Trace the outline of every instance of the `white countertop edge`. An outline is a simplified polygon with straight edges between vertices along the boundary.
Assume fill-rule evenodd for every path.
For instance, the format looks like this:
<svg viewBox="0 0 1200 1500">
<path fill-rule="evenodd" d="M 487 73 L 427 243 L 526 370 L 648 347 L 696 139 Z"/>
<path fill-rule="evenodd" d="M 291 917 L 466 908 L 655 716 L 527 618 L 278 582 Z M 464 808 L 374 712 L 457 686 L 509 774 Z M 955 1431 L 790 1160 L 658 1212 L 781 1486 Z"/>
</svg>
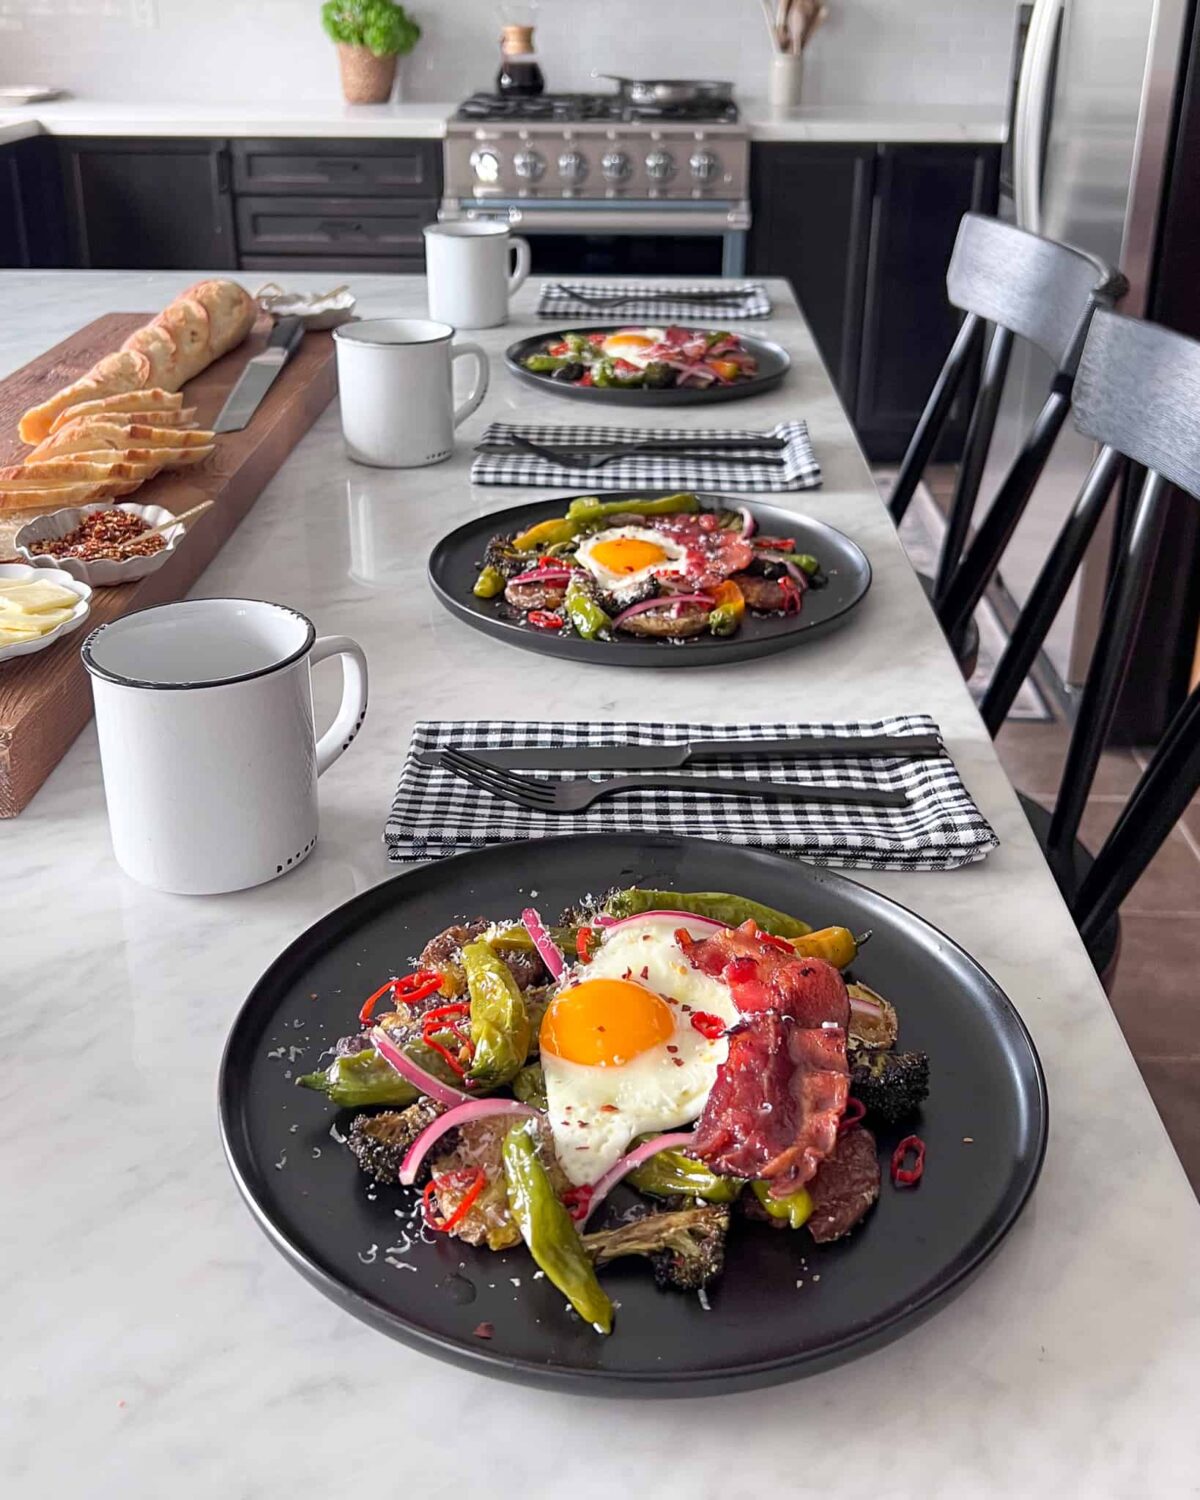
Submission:
<svg viewBox="0 0 1200 1500">
<path fill-rule="evenodd" d="M 335 99 L 257 105 L 127 104 L 67 99 L 0 112 L 0 144 L 37 134 L 92 136 L 157 137 L 189 136 L 333 139 L 442 139 L 456 104 L 443 102 L 348 106 Z M 786 111 L 775 110 L 760 100 L 743 103 L 743 118 L 754 141 L 1000 144 L 1006 137 L 1006 125 L 999 109 L 979 106 L 815 106 Z"/>
</svg>

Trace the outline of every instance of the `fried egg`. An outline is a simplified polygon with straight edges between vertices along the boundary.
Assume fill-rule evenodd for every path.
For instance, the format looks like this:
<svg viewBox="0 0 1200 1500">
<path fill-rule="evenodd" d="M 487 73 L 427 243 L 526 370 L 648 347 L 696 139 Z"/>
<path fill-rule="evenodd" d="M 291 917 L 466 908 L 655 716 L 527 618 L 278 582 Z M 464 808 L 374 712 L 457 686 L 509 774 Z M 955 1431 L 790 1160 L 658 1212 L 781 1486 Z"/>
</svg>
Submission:
<svg viewBox="0 0 1200 1500">
<path fill-rule="evenodd" d="M 556 1152 L 566 1176 L 575 1185 L 593 1184 L 627 1152 L 635 1136 L 685 1125 L 698 1118 L 729 1048 L 724 1037 L 708 1038 L 692 1025 L 693 1014 L 717 1016 L 729 1027 L 739 1016 L 728 985 L 691 967 L 673 935 L 685 921 L 677 917 L 649 917 L 623 924 L 608 934 L 588 964 L 573 967 L 545 1012 L 540 1031 L 541 1061 L 546 1082 L 547 1112 Z M 712 929 L 695 926 L 693 935 L 704 936 Z"/>
<path fill-rule="evenodd" d="M 640 368 L 644 368 L 650 362 L 649 351 L 664 340 L 666 330 L 651 328 L 621 330 L 606 337 L 600 347 L 603 353 L 613 358 L 620 358 Z"/>
<path fill-rule="evenodd" d="M 623 593 L 636 593 L 650 578 L 667 573 L 683 573 L 687 566 L 685 548 L 670 538 L 648 528 L 630 526 L 610 528 L 599 532 L 580 543 L 576 550 L 576 559 L 594 578 L 602 590 L 619 596 Z"/>
</svg>

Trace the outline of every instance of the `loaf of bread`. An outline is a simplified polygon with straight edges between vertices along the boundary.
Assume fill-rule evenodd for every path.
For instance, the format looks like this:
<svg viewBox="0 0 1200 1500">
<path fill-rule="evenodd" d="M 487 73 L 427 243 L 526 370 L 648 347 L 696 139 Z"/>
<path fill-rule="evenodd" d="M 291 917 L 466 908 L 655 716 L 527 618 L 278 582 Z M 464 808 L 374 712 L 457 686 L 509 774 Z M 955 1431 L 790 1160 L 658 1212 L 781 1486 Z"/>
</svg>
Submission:
<svg viewBox="0 0 1200 1500">
<path fill-rule="evenodd" d="M 29 444 L 43 443 L 61 414 L 78 405 L 151 388 L 171 394 L 247 337 L 258 310 L 252 297 L 236 282 L 208 279 L 188 288 L 155 318 L 132 334 L 118 352 L 104 357 L 81 379 L 25 413 L 19 424 L 20 439 Z"/>
</svg>

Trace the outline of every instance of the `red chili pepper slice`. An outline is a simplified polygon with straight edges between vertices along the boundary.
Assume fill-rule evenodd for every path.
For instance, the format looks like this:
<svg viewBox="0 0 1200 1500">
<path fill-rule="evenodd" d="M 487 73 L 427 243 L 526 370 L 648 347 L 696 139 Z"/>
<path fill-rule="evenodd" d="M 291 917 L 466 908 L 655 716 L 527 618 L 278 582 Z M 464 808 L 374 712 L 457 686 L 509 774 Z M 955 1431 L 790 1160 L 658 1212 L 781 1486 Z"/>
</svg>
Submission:
<svg viewBox="0 0 1200 1500">
<path fill-rule="evenodd" d="M 860 1124 L 866 1113 L 865 1107 L 860 1099 L 852 1096 L 847 1099 L 847 1103 L 838 1127 L 839 1136 Z"/>
<path fill-rule="evenodd" d="M 397 980 L 390 979 L 372 994 L 364 1003 L 359 1013 L 360 1023 L 365 1026 L 370 1022 L 374 1008 L 378 1001 L 384 994 L 394 990 Z"/>
<path fill-rule="evenodd" d="M 571 568 L 576 566 L 571 559 L 548 555 L 540 558 L 537 563 L 537 569 L 554 569 Z"/>
<path fill-rule="evenodd" d="M 756 536 L 753 540 L 752 544 L 755 549 L 765 549 L 791 553 L 795 551 L 795 544 L 794 539 Z"/>
<path fill-rule="evenodd" d="M 690 952 L 690 949 L 695 946 L 696 940 L 686 928 L 681 928 L 675 930 L 673 935 L 680 948 L 686 953 Z"/>
<path fill-rule="evenodd" d="M 926 1149 L 925 1144 L 921 1138 L 915 1135 L 906 1136 L 896 1147 L 891 1158 L 891 1178 L 896 1187 L 909 1187 L 919 1182 L 923 1174 Z M 913 1159 L 911 1167 L 905 1167 L 904 1162 L 911 1151 Z"/>
<path fill-rule="evenodd" d="M 426 1012 L 422 1019 L 423 1029 L 430 1029 L 430 1023 L 452 1016 L 459 1018 L 469 1014 L 470 1007 L 469 1002 L 461 1001 L 437 1007 Z"/>
<path fill-rule="evenodd" d="M 585 964 L 591 962 L 597 943 L 597 935 L 595 930 L 590 926 L 585 925 L 580 927 L 577 936 L 577 954 L 580 962 Z"/>
<path fill-rule="evenodd" d="M 456 1055 L 437 1039 L 433 1029 L 427 1029 L 422 1031 L 422 1041 L 443 1058 L 458 1077 L 464 1078 L 466 1071 Z M 469 1046 L 454 1028 L 440 1028 L 448 1031 L 463 1045 Z"/>
<path fill-rule="evenodd" d="M 726 1025 L 722 1018 L 712 1013 L 700 1012 L 694 1012 L 689 1020 L 692 1028 L 708 1039 L 713 1040 L 723 1037 L 726 1033 Z"/>
<path fill-rule="evenodd" d="M 594 383 L 592 372 L 589 368 L 576 384 L 582 387 L 592 387 Z"/>
<path fill-rule="evenodd" d="M 582 1220 L 587 1215 L 594 1188 L 590 1185 L 582 1185 L 570 1189 L 563 1193 L 561 1201 L 568 1209 L 571 1218 L 576 1221 Z"/>
<path fill-rule="evenodd" d="M 564 620 L 560 614 L 543 610 L 532 610 L 526 616 L 528 623 L 539 629 L 556 630 L 563 628 Z"/>
<path fill-rule="evenodd" d="M 423 1216 L 427 1225 L 438 1232 L 447 1232 L 462 1220 L 479 1197 L 487 1183 L 487 1178 L 482 1169 L 477 1167 L 471 1172 L 464 1170 L 450 1173 L 432 1179 L 423 1191 L 421 1203 Z M 448 1218 L 441 1220 L 435 1219 L 432 1201 L 433 1194 L 443 1188 L 459 1187 L 463 1178 L 467 1179 L 466 1190 L 458 1205 Z"/>
</svg>

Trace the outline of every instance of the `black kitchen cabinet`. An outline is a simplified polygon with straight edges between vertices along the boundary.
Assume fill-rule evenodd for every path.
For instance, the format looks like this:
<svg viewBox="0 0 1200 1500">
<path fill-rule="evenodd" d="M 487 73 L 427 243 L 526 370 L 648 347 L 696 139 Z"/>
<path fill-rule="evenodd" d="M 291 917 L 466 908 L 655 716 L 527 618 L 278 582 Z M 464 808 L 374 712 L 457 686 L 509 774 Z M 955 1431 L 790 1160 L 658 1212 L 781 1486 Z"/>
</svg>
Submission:
<svg viewBox="0 0 1200 1500">
<path fill-rule="evenodd" d="M 342 198 L 360 196 L 387 198 L 407 197 L 437 200 L 441 190 L 441 144 L 435 140 L 294 140 L 276 138 L 235 140 L 232 145 L 234 189 L 238 195 L 271 195 Z"/>
<path fill-rule="evenodd" d="M 884 146 L 879 149 L 872 209 L 860 366 L 855 401 L 851 410 L 862 444 L 873 460 L 900 460 L 962 317 L 946 300 L 945 274 L 960 220 L 967 211 L 994 213 L 997 205 L 999 152 L 997 147 Z M 975 382 L 973 378 L 958 398 L 938 457 L 959 456 Z"/>
<path fill-rule="evenodd" d="M 15 144 L 0 148 L 0 269 L 24 268 L 29 265 L 26 225 L 21 196 L 16 148 Z"/>
<path fill-rule="evenodd" d="M 789 278 L 869 458 L 881 462 L 899 460 L 956 330 L 958 317 L 945 300 L 945 273 L 959 220 L 966 211 L 995 212 L 1000 148 L 944 145 L 814 145 L 798 143 L 757 143 L 752 150 L 752 226 L 748 261 L 751 272 Z M 960 450 L 973 381 L 966 382 L 938 455 L 949 459 Z"/>
<path fill-rule="evenodd" d="M 0 268 L 55 268 L 68 264 L 61 187 L 56 153 L 52 142 L 46 137 L 32 137 L 0 146 Z"/>
<path fill-rule="evenodd" d="M 753 274 L 785 276 L 791 282 L 845 406 L 853 413 L 857 386 L 876 150 L 875 145 L 794 145 L 790 143 L 762 143 L 752 147 L 752 228 L 747 267 Z"/>
<path fill-rule="evenodd" d="M 187 138 L 66 138 L 59 142 L 73 264 L 87 268 L 140 269 L 234 269 L 237 263 L 228 143 L 223 140 Z"/>
</svg>

